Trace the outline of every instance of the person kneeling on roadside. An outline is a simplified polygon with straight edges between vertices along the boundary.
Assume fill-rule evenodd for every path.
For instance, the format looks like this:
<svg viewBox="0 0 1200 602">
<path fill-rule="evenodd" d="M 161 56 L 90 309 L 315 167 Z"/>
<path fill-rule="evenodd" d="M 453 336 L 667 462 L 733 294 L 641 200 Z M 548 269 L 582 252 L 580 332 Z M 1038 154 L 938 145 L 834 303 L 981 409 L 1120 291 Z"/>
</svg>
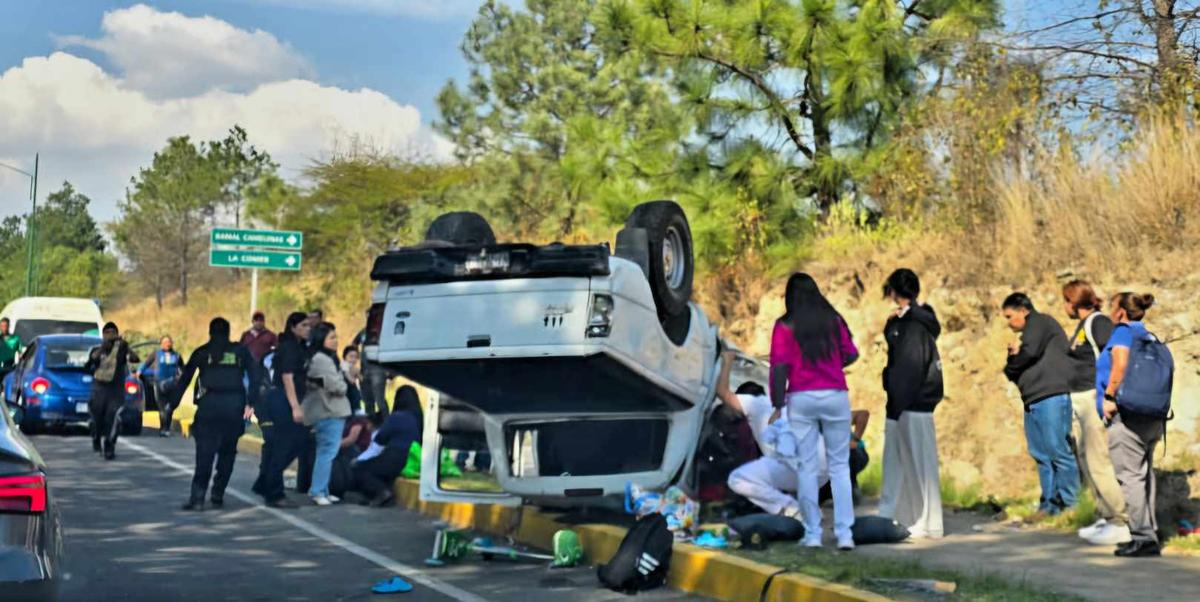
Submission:
<svg viewBox="0 0 1200 602">
<path fill-rule="evenodd" d="M 779 439 L 780 432 L 789 429 L 785 415 L 776 415 L 765 389 L 757 383 L 747 382 L 739 386 L 736 392 L 729 389 L 729 374 L 734 361 L 733 353 L 726 353 L 717 385 L 717 394 L 722 401 L 746 417 L 757 444 L 764 455 L 735 469 L 726 482 L 732 491 L 746 498 L 767 513 L 801 519 L 799 505 L 795 496 L 798 488 L 797 469 L 776 453 L 775 444 Z M 869 413 L 865 411 L 853 411 L 851 421 L 853 431 L 850 452 L 851 481 L 857 496 L 857 475 L 869 464 L 869 458 L 861 439 L 869 420 Z M 819 477 L 821 502 L 832 497 L 823 444 L 819 453 L 823 469 Z"/>
<path fill-rule="evenodd" d="M 421 442 L 423 418 L 419 397 L 415 388 L 406 385 L 397 390 L 392 409 L 373 436 L 369 448 L 354 461 L 353 480 L 357 490 L 367 496 L 370 505 L 376 507 L 390 505 L 394 500 L 393 483 L 402 473 L 407 463 L 412 444 Z"/>
<path fill-rule="evenodd" d="M 258 387 L 251 386 L 248 392 L 244 382 L 258 383 L 257 363 L 245 347 L 230 341 L 230 323 L 218 316 L 210 322 L 209 330 L 210 340 L 195 350 L 184 367 L 171 402 L 176 407 L 192 378 L 199 370 L 199 392 L 195 401 L 197 408 L 192 431 L 196 446 L 195 470 L 188 502 L 182 506 L 184 510 L 199 511 L 204 509 L 204 499 L 211 479 L 211 503 L 214 508 L 222 507 L 226 488 L 231 476 L 237 451 L 237 441 L 244 434 L 245 422 L 252 414 L 252 407 L 258 400 Z M 213 476 L 214 459 L 217 473 Z"/>
</svg>

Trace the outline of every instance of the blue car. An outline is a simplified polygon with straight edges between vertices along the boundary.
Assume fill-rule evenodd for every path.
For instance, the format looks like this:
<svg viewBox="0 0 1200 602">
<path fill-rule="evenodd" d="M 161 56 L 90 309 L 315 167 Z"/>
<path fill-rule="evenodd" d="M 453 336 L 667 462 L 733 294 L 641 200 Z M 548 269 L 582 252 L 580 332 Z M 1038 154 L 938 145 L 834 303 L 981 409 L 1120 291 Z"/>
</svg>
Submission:
<svg viewBox="0 0 1200 602">
<path fill-rule="evenodd" d="M 91 396 L 92 376 L 83 369 L 91 350 L 102 343 L 101 337 L 85 335 L 44 335 L 34 339 L 25 350 L 15 368 L 3 380 L 4 399 L 14 411 L 14 419 L 25 433 L 32 433 L 41 428 L 87 423 L 90 418 L 88 403 Z M 125 377 L 125 404 L 120 413 L 123 434 L 140 435 L 145 402 L 142 384 L 130 372 Z M 136 367 L 136 358 L 130 358 L 129 365 L 131 369 Z"/>
</svg>

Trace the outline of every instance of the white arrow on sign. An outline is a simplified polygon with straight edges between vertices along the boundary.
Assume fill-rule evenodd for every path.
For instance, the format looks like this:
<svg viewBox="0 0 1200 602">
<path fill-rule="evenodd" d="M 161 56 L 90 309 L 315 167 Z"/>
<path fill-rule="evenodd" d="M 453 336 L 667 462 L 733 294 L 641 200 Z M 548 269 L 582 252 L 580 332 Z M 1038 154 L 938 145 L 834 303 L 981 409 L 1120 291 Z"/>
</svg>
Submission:
<svg viewBox="0 0 1200 602">
<path fill-rule="evenodd" d="M 286 262 L 288 266 L 294 266 L 296 262 L 296 260 L 294 256 L 288 256 L 286 260 L 284 261 Z"/>
<path fill-rule="evenodd" d="M 297 242 L 297 240 L 295 236 L 290 234 L 286 241 L 290 246 L 295 246 Z"/>
</svg>

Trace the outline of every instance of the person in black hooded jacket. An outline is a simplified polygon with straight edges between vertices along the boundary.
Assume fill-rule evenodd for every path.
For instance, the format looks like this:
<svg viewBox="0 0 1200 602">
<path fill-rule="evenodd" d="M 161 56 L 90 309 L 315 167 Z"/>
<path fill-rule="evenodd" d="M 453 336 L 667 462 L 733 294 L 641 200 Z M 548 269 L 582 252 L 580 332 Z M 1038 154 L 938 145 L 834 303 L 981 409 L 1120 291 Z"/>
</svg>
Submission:
<svg viewBox="0 0 1200 602">
<path fill-rule="evenodd" d="M 888 348 L 888 361 L 883 373 L 883 387 L 887 394 L 882 493 L 878 515 L 893 519 L 908 527 L 914 537 L 943 537 L 942 506 L 940 496 L 939 466 L 933 412 L 943 396 L 942 368 L 936 341 L 942 329 L 933 308 L 916 302 L 920 292 L 919 278 L 911 269 L 898 269 L 890 275 L 884 287 L 884 295 L 897 306 L 885 325 L 885 337 Z"/>
<path fill-rule="evenodd" d="M 210 322 L 209 330 L 210 340 L 194 350 L 182 372 L 172 405 L 176 406 L 194 375 L 199 372 L 199 391 L 195 401 L 197 409 L 192 430 L 196 446 L 196 464 L 188 502 L 182 506 L 184 510 L 197 511 L 204 509 L 204 498 L 212 476 L 211 501 L 213 508 L 222 508 L 226 486 L 230 479 L 237 451 L 237 441 L 244 434 L 245 422 L 252 414 L 252 407 L 258 400 L 258 387 L 245 384 L 259 382 L 258 365 L 246 347 L 230 341 L 230 323 L 218 316 Z M 214 460 L 216 464 L 216 476 L 212 477 Z"/>
</svg>

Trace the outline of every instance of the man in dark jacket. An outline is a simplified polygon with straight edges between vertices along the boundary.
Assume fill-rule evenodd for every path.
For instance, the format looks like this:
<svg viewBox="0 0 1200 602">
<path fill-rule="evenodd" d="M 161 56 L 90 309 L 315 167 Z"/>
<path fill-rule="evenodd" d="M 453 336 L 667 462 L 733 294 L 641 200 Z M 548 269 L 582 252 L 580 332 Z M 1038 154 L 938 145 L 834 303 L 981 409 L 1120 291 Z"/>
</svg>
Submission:
<svg viewBox="0 0 1200 602">
<path fill-rule="evenodd" d="M 1059 323 L 1052 318 L 1036 311 L 1030 298 L 1023 293 L 1014 293 L 1005 299 L 1002 305 L 1003 314 L 1010 328 L 1021 335 L 1020 343 L 1010 345 L 1004 373 L 1009 380 L 1017 384 L 1025 408 L 1024 423 L 1028 449 L 1037 465 L 1042 492 L 1038 511 L 1050 516 L 1076 505 L 1080 484 L 1079 469 L 1070 443 L 1072 416 L 1069 379 L 1072 372 L 1067 336 Z"/>
<path fill-rule="evenodd" d="M 245 386 L 245 382 L 259 383 L 258 364 L 246 348 L 230 341 L 230 323 L 218 316 L 210 322 L 209 330 L 210 340 L 192 353 L 182 372 L 174 401 L 176 405 L 194 375 L 199 372 L 199 393 L 195 401 L 197 409 L 192 430 L 196 445 L 196 462 L 189 500 L 183 507 L 184 510 L 203 510 L 205 495 L 212 477 L 211 503 L 214 508 L 222 508 L 225 489 L 230 479 L 237 451 L 237 442 L 244 432 L 245 422 L 251 416 L 253 404 L 257 402 L 258 386 Z M 214 459 L 217 473 L 213 476 Z"/>
<path fill-rule="evenodd" d="M 906 526 L 914 537 L 941 538 L 944 532 L 940 491 L 939 468 L 933 412 L 943 396 L 942 366 L 936 343 L 942 329 L 933 309 L 917 302 L 920 291 L 919 277 L 910 269 L 898 269 L 890 275 L 884 287 L 884 296 L 897 305 L 885 325 L 885 337 L 888 347 L 888 362 L 883 373 L 883 387 L 887 394 L 882 491 L 878 515 L 894 519 Z"/>
<path fill-rule="evenodd" d="M 129 346 L 120 336 L 116 323 L 108 322 L 102 328 L 102 345 L 92 350 L 85 365 L 85 371 L 91 373 L 93 378 L 89 403 L 89 411 L 91 415 L 90 428 L 94 451 L 103 453 L 105 460 L 114 460 L 115 448 L 120 428 L 120 413 L 125 401 L 125 386 L 128 369 Z"/>
</svg>

